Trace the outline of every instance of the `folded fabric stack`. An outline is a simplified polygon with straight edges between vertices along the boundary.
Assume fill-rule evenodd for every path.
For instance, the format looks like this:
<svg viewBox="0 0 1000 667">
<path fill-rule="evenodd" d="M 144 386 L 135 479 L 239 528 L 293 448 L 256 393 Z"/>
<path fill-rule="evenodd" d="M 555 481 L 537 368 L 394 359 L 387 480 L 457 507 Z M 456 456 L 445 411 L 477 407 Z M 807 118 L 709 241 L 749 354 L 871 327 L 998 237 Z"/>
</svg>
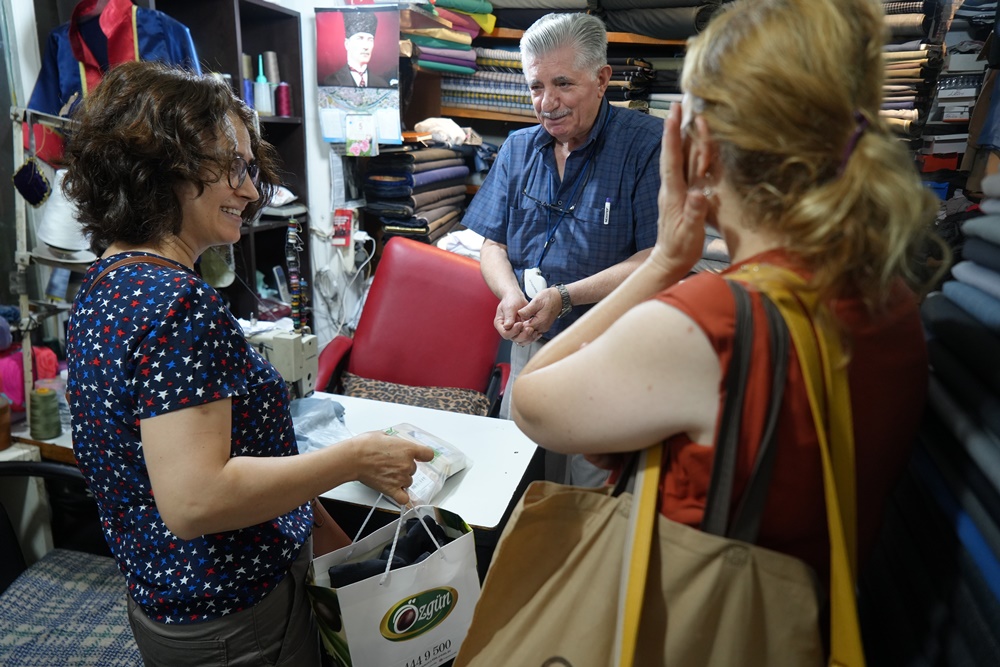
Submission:
<svg viewBox="0 0 1000 667">
<path fill-rule="evenodd" d="M 701 31 L 726 0 L 591 0 L 596 6 L 595 13 L 604 20 L 609 31 L 618 32 L 628 32 L 664 40 L 685 40 Z"/>
<path fill-rule="evenodd" d="M 406 236 L 431 244 L 459 224 L 465 207 L 466 191 L 465 181 L 470 171 L 460 151 L 444 148 L 422 148 L 414 150 L 403 150 L 383 153 L 369 160 L 364 179 L 364 188 L 367 201 L 365 210 L 378 217 L 382 225 L 384 239 L 394 235 Z"/>
<path fill-rule="evenodd" d="M 475 47 L 477 71 L 468 75 L 455 74 L 442 76 L 442 106 L 512 114 L 527 117 L 535 117 L 529 91 L 523 72 L 520 52 L 516 47 L 504 48 Z"/>
<path fill-rule="evenodd" d="M 917 137 L 922 131 L 933 100 L 935 86 L 943 65 L 944 37 L 948 23 L 943 14 L 945 4 L 934 0 L 902 1 L 882 0 L 891 37 L 884 49 L 885 65 L 884 97 L 880 115 L 887 120 L 897 134 L 903 137 Z"/>
<path fill-rule="evenodd" d="M 947 664 L 1000 665 L 1000 440 L 1000 198 L 1000 176 L 984 178 L 984 189 L 993 192 L 982 208 L 991 214 L 967 220 L 961 227 L 966 240 L 949 281 L 923 301 L 921 313 L 927 335 L 931 369 L 929 401 L 912 460 L 886 515 L 882 538 L 870 566 L 861 578 L 862 621 L 869 664 Z"/>
<path fill-rule="evenodd" d="M 492 31 L 495 20 L 490 13 L 492 9 L 490 3 L 483 0 L 438 0 L 435 5 L 414 3 L 400 6 L 400 26 L 401 38 L 410 40 L 414 46 L 414 63 L 422 69 L 451 73 L 473 74 L 476 70 L 475 56 L 471 47 L 472 40 L 482 31 Z"/>
</svg>

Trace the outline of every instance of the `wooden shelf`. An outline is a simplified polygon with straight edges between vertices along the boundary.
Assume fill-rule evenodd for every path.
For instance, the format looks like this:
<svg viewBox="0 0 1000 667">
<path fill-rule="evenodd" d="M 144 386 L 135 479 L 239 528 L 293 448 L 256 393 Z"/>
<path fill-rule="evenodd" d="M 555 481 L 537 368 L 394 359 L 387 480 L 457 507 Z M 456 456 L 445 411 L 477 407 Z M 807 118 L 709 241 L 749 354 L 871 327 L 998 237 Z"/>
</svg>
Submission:
<svg viewBox="0 0 1000 667">
<path fill-rule="evenodd" d="M 609 44 L 625 44 L 648 45 L 677 46 L 685 46 L 686 40 L 665 40 L 631 33 L 619 32 L 607 32 Z M 498 39 L 519 40 L 523 34 L 523 30 L 518 30 L 506 28 L 495 28 L 492 32 L 481 35 L 480 37 Z"/>
<path fill-rule="evenodd" d="M 531 124 L 537 124 L 537 118 L 533 115 L 523 115 L 497 112 L 482 110 L 445 106 L 441 106 L 440 110 L 440 114 L 444 116 L 454 116 L 466 118 L 512 122 Z"/>
</svg>

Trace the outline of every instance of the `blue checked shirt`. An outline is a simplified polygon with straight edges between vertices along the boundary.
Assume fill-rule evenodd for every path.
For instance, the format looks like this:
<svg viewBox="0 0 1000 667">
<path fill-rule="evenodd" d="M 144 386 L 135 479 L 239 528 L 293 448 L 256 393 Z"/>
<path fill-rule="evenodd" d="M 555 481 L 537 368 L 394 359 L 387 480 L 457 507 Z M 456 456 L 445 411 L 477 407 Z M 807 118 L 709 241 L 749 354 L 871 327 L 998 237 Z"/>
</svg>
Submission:
<svg viewBox="0 0 1000 667">
<path fill-rule="evenodd" d="M 513 132 L 504 142 L 493 167 L 466 212 L 462 223 L 492 241 L 506 245 L 508 256 L 522 290 L 524 270 L 538 265 L 548 285 L 570 283 L 590 276 L 623 261 L 640 250 L 652 247 L 656 239 L 660 147 L 663 129 L 663 120 L 634 111 L 611 107 L 605 99 L 586 143 L 570 154 L 560 183 L 553 149 L 554 139 L 539 125 Z M 552 338 L 583 314 L 590 306 L 580 306 L 554 324 L 544 337 Z M 548 234 L 553 239 L 543 257 L 543 248 Z"/>
</svg>

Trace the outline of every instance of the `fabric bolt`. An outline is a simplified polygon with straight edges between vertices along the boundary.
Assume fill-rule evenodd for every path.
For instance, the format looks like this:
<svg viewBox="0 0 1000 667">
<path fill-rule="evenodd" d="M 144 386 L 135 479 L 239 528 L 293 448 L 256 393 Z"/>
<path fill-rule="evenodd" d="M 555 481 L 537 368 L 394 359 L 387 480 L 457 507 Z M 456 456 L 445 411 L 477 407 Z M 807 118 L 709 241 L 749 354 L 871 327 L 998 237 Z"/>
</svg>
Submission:
<svg viewBox="0 0 1000 667">
<path fill-rule="evenodd" d="M 900 14 L 886 15 L 885 22 L 893 37 L 909 37 L 923 35 L 927 35 L 928 17 L 922 13 L 911 13 L 907 14 Z"/>
<path fill-rule="evenodd" d="M 916 1 L 906 1 L 884 2 L 883 9 L 886 14 L 923 13 L 925 3 L 921 0 Z"/>
<path fill-rule="evenodd" d="M 949 429 L 934 409 L 927 409 L 920 431 L 919 438 L 927 455 L 942 469 L 962 470 L 960 483 L 966 487 L 962 493 L 973 495 L 988 516 L 988 521 L 995 524 L 994 531 L 1000 524 L 1000 489 L 995 488 L 977 464 L 970 458 L 966 449 Z M 987 595 L 976 600 L 983 607 L 991 606 L 988 600 L 992 600 L 992 605 L 996 611 L 1000 612 L 1000 600 Z M 997 622 L 990 627 L 1000 627 L 1000 614 L 996 614 Z"/>
<path fill-rule="evenodd" d="M 469 172 L 468 167 L 461 165 L 436 169 L 429 171 L 411 174 L 403 173 L 391 176 L 385 175 L 369 175 L 365 178 L 366 183 L 374 183 L 390 185 L 404 184 L 414 188 L 453 178 L 467 176 Z"/>
<path fill-rule="evenodd" d="M 654 243 L 659 180 L 657 163 L 663 126 L 660 121 L 626 109 L 613 109 L 604 101 L 586 142 L 568 156 L 562 180 L 556 169 L 553 138 L 539 125 L 512 132 L 502 146 L 492 168 L 467 210 L 462 223 L 491 240 L 506 245 L 513 272 L 523 288 L 523 270 L 538 266 L 549 285 L 574 282 L 622 261 Z M 570 314 L 556 321 L 547 334 L 553 338 L 589 308 L 576 306 Z M 537 201 L 574 209 L 563 216 L 525 196 L 525 191 Z M 541 259 L 546 238 L 554 238 L 545 257 Z M 604 224 L 606 208 L 608 204 L 608 224 Z"/>
<path fill-rule="evenodd" d="M 965 508 L 960 505 L 941 477 L 941 473 L 923 457 L 916 456 L 914 469 L 918 476 L 952 523 L 961 543 L 968 551 L 980 572 L 984 574 L 987 586 L 996 598 L 1000 598 L 1000 560 L 990 548 L 979 527 L 969 515 Z"/>
<path fill-rule="evenodd" d="M 942 286 L 942 291 L 947 297 L 981 323 L 995 335 L 1000 335 L 1000 299 L 995 298 L 975 287 L 956 281 L 947 281 Z"/>
<path fill-rule="evenodd" d="M 989 215 L 971 218 L 962 223 L 961 227 L 962 231 L 966 236 L 975 237 L 990 242 L 1000 248 L 1000 215 Z"/>
<path fill-rule="evenodd" d="M 447 49 L 431 47 L 417 47 L 419 55 L 423 57 L 430 55 L 470 61 L 475 62 L 476 58 L 476 54 L 472 51 L 464 51 L 456 49 Z"/>
<path fill-rule="evenodd" d="M 719 8 L 720 4 L 714 2 L 697 6 L 679 7 L 671 7 L 659 9 L 632 9 L 609 12 L 605 15 L 605 22 L 609 31 L 618 32 L 628 32 L 666 40 L 683 40 L 700 32 Z"/>
<path fill-rule="evenodd" d="M 454 30 L 442 27 L 440 28 L 414 29 L 408 29 L 400 33 L 409 37 L 423 37 L 436 39 L 457 44 L 471 45 L 472 37 L 467 33 Z"/>
<path fill-rule="evenodd" d="M 944 642 L 948 644 L 948 663 L 956 665 L 990 665 L 1000 663 L 1000 649 L 995 630 L 999 603 L 996 591 L 1000 590 L 994 556 L 988 555 L 978 530 L 980 524 L 955 498 L 960 493 L 963 499 L 972 499 L 962 486 L 947 476 L 950 470 L 940 468 L 930 453 L 941 450 L 920 433 L 920 441 L 907 476 L 907 506 L 901 511 L 906 514 L 909 529 L 901 543 L 891 545 L 897 551 L 894 565 L 908 589 L 902 596 L 905 602 L 911 600 L 916 592 L 921 604 L 909 606 L 922 620 L 913 621 L 915 628 L 934 618 L 935 641 L 928 644 L 921 639 L 922 649 L 933 655 Z M 888 537 L 895 542 L 900 533 L 894 532 Z"/>
<path fill-rule="evenodd" d="M 236 319 L 222 304 L 222 297 L 199 276 L 179 264 L 169 268 L 145 262 L 118 268 L 90 290 L 90 283 L 105 268 L 121 258 L 147 256 L 140 252 L 114 255 L 92 265 L 77 296 L 67 338 L 67 355 L 78 372 L 70 372 L 67 388 L 73 417 L 74 455 L 103 511 L 105 538 L 126 579 L 130 595 L 155 622 L 184 624 L 210 620 L 253 607 L 276 588 L 311 535 L 313 515 L 309 503 L 257 526 L 182 540 L 171 533 L 158 513 L 142 456 L 140 421 L 173 410 L 227 398 L 232 400 L 231 455 L 287 457 L 298 454 L 292 421 L 284 409 L 290 394 L 280 375 L 246 339 Z M 178 366 L 191 380 L 176 384 L 158 371 L 161 366 Z"/>
<path fill-rule="evenodd" d="M 478 46 L 474 48 L 478 58 L 499 60 L 506 61 L 516 61 L 520 63 L 522 59 L 522 55 L 519 49 L 515 48 L 509 49 L 481 47 Z"/>
<path fill-rule="evenodd" d="M 402 38 L 408 39 L 415 44 L 419 46 L 426 46 L 440 48 L 445 48 L 465 50 L 471 50 L 471 41 L 468 43 L 451 41 L 418 34 L 402 33 L 406 36 Z"/>
<path fill-rule="evenodd" d="M 1000 274 L 969 260 L 965 260 L 952 267 L 952 273 L 956 280 L 980 289 L 995 298 L 1000 299 Z"/>
<path fill-rule="evenodd" d="M 573 13 L 577 13 L 582 11 L 578 9 L 516 8 L 510 8 L 506 9 L 495 9 L 493 14 L 496 18 L 496 26 L 516 30 L 526 30 L 539 19 L 548 14 Z"/>
<path fill-rule="evenodd" d="M 470 74 L 476 71 L 475 67 L 471 67 L 464 65 L 458 65 L 439 62 L 419 58 L 415 63 L 420 67 L 427 70 L 452 73 L 459 73 Z"/>
<path fill-rule="evenodd" d="M 398 198 L 405 198 L 458 185 L 465 187 L 466 176 L 459 176 L 417 187 L 399 183 L 393 184 L 373 182 L 365 182 L 364 187 L 365 193 L 373 197 Z"/>
<path fill-rule="evenodd" d="M 420 209 L 424 207 L 443 200 L 460 195 L 464 196 L 466 192 L 465 184 L 450 187 L 446 187 L 414 195 L 410 198 L 415 209 Z"/>
<path fill-rule="evenodd" d="M 970 416 L 987 431 L 1000 439 L 1000 397 L 991 393 L 986 385 L 980 382 L 942 342 L 933 339 L 928 342 L 929 359 L 934 373 L 948 393 L 960 403 Z"/>
<path fill-rule="evenodd" d="M 478 35 L 480 31 L 479 25 L 467 14 L 456 12 L 437 5 L 436 10 L 439 16 L 447 20 L 451 21 L 453 25 L 453 29 L 460 30 Z"/>
<path fill-rule="evenodd" d="M 976 236 L 968 236 L 962 247 L 962 258 L 973 261 L 991 270 L 1000 272 L 1000 245 Z"/>
<path fill-rule="evenodd" d="M 459 10 L 469 13 L 478 13 L 487 14 L 492 13 L 493 7 L 491 3 L 485 0 L 436 0 L 435 7 L 442 7 L 452 10 Z"/>
<path fill-rule="evenodd" d="M 496 25 L 496 17 L 490 13 L 478 13 L 464 12 L 460 10 L 453 10 L 459 14 L 464 14 L 468 16 L 475 22 L 482 32 L 487 33 L 492 33 Z"/>
<path fill-rule="evenodd" d="M 517 108 L 534 113 L 530 97 L 523 94 L 512 94 L 508 92 L 494 92 L 486 90 L 474 91 L 444 90 L 442 94 L 442 101 L 447 104 L 465 102 L 473 105 L 478 104 L 490 106 Z"/>
<path fill-rule="evenodd" d="M 469 69 L 473 72 L 478 69 L 475 60 L 461 59 L 421 52 L 418 57 L 418 63 L 426 63 L 428 62 L 451 65 L 460 68 Z"/>
<path fill-rule="evenodd" d="M 1000 337 L 995 336 L 984 326 L 941 292 L 936 292 L 927 296 L 921 305 L 921 314 L 924 325 L 932 337 L 942 341 L 955 356 L 983 382 L 987 385 L 994 395 L 1000 396 Z"/>
<path fill-rule="evenodd" d="M 394 175 L 402 173 L 420 173 L 448 167 L 465 165 L 464 158 L 453 158 L 424 162 L 414 162 L 410 164 L 375 164 L 373 160 L 366 173 L 368 175 Z"/>
<path fill-rule="evenodd" d="M 933 373 L 930 377 L 928 399 L 930 408 L 952 434 L 969 457 L 983 474 L 994 489 L 1000 492 L 1000 438 L 986 430 L 970 415 L 963 405 L 954 398 L 940 380 Z"/>
</svg>

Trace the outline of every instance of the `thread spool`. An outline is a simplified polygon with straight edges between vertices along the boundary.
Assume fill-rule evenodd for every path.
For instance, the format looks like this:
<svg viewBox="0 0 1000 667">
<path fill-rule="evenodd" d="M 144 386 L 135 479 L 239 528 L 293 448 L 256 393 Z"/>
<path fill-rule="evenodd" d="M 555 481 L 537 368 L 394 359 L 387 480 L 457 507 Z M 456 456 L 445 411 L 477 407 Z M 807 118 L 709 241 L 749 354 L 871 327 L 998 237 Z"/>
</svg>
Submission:
<svg viewBox="0 0 1000 667">
<path fill-rule="evenodd" d="M 277 85 L 281 81 L 278 64 L 277 53 L 273 51 L 264 51 L 263 53 L 264 71 L 267 81 L 271 84 Z"/>
<path fill-rule="evenodd" d="M 243 101 L 251 108 L 255 108 L 254 99 L 254 83 L 252 79 L 244 78 L 243 81 Z"/>
<path fill-rule="evenodd" d="M 32 439 L 45 440 L 58 437 L 62 432 L 59 410 L 58 396 L 57 392 L 49 388 L 39 388 L 32 391 L 30 395 L 30 432 Z"/>
<path fill-rule="evenodd" d="M 278 117 L 288 117 L 292 115 L 292 109 L 290 91 L 290 85 L 286 82 L 281 82 L 275 89 L 275 112 Z"/>
<path fill-rule="evenodd" d="M 243 79 L 247 79 L 252 81 L 254 77 L 252 55 L 244 53 L 241 56 L 241 64 L 242 70 L 241 75 Z"/>
</svg>

